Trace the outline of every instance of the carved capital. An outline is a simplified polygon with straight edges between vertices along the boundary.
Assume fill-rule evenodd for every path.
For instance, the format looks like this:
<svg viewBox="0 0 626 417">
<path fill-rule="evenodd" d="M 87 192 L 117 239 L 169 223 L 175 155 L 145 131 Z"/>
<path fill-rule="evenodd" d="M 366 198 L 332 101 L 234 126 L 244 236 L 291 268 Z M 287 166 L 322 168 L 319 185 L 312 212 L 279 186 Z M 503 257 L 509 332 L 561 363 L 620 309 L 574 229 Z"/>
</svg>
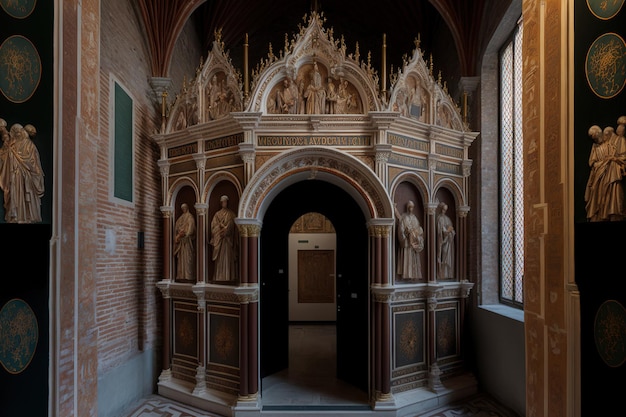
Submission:
<svg viewBox="0 0 626 417">
<path fill-rule="evenodd" d="M 392 300 L 395 292 L 395 288 L 390 286 L 373 285 L 371 288 L 371 291 L 374 302 L 383 303 L 389 304 Z"/>
<path fill-rule="evenodd" d="M 391 234 L 392 227 L 387 225 L 370 225 L 369 228 L 370 236 L 377 238 L 382 238 L 389 237 Z"/>
<path fill-rule="evenodd" d="M 430 216 L 434 216 L 436 215 L 436 211 L 439 204 L 435 202 L 436 203 L 428 203 L 427 206 L 427 214 Z"/>
<path fill-rule="evenodd" d="M 174 210 L 172 206 L 161 206 L 160 209 L 163 218 L 171 218 L 174 212 Z"/>
<path fill-rule="evenodd" d="M 254 224 L 237 224 L 238 229 L 241 237 L 257 237 L 260 235 L 261 227 L 260 225 Z"/>
<path fill-rule="evenodd" d="M 459 217 L 462 218 L 466 218 L 470 210 L 470 206 L 460 206 L 458 209 Z"/>
<path fill-rule="evenodd" d="M 240 304 L 247 304 L 251 303 L 258 302 L 259 296 L 258 286 L 254 285 L 255 286 L 246 286 L 235 288 L 234 293 L 237 299 Z"/>
<path fill-rule="evenodd" d="M 167 178 L 169 175 L 169 170 L 171 165 L 169 161 L 161 159 L 157 161 L 157 164 L 159 168 L 160 173 L 163 178 Z"/>
<path fill-rule="evenodd" d="M 195 286 L 191 289 L 196 296 L 198 301 L 198 308 L 197 306 L 198 311 L 202 312 L 206 311 L 206 302 L 205 291 L 203 287 L 201 286 Z"/>
<path fill-rule="evenodd" d="M 471 160 L 466 160 L 462 161 L 462 168 L 463 176 L 465 177 L 469 177 L 471 174 L 471 169 L 473 161 Z"/>
<path fill-rule="evenodd" d="M 163 298 L 170 298 L 170 285 L 172 281 L 170 280 L 162 280 L 156 283 L 157 288 L 161 291 Z"/>
<path fill-rule="evenodd" d="M 206 159 L 205 155 L 203 154 L 193 154 L 193 158 L 196 163 L 196 166 L 198 170 L 202 171 L 205 169 Z"/>
<path fill-rule="evenodd" d="M 208 204 L 204 203 L 196 203 L 195 205 L 194 203 L 194 207 L 196 211 L 196 212 L 199 217 L 204 216 L 207 214 L 208 210 Z"/>
</svg>

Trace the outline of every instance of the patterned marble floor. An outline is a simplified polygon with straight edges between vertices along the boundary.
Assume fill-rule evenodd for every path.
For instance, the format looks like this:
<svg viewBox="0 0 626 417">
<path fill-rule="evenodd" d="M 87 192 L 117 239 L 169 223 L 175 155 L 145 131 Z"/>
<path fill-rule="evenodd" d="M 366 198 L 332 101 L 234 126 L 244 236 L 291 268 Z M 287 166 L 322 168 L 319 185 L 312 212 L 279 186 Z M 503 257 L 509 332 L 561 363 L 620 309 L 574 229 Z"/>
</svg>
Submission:
<svg viewBox="0 0 626 417">
<path fill-rule="evenodd" d="M 290 353 L 288 369 L 263 379 L 262 384 L 263 410 L 261 415 L 279 414 L 283 416 L 299 415 L 298 410 L 306 412 L 306 416 L 318 415 L 315 410 L 326 415 L 334 415 L 341 414 L 339 410 L 351 415 L 374 415 L 368 404 L 367 394 L 352 386 L 335 378 L 336 361 L 335 348 L 335 325 L 291 325 L 289 331 Z M 410 417 L 519 417 L 507 410 L 487 395 L 479 394 L 462 402 L 431 410 Z M 220 417 L 218 416 L 153 394 L 134 405 L 120 417 Z"/>
</svg>

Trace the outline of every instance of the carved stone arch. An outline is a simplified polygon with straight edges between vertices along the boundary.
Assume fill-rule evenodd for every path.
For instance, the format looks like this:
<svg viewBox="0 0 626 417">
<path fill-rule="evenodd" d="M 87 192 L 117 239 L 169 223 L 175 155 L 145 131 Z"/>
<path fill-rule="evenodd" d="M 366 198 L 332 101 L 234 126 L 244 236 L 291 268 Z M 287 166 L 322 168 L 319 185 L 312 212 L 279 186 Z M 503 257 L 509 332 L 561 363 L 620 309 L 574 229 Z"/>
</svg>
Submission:
<svg viewBox="0 0 626 417">
<path fill-rule="evenodd" d="M 443 178 L 435 184 L 431 198 L 433 202 L 437 203 L 437 197 L 439 190 L 445 189 L 454 199 L 454 204 L 455 208 L 459 209 L 459 208 L 467 205 L 464 194 L 461 188 L 458 183 L 448 178 Z M 450 206 L 450 201 L 446 203 Z"/>
<path fill-rule="evenodd" d="M 242 192 L 241 184 L 238 178 L 232 173 L 223 171 L 219 171 L 210 176 L 207 180 L 204 187 L 201 198 L 201 202 L 208 204 L 209 199 L 216 185 L 224 181 L 228 182 L 232 184 L 236 190 L 238 196 L 241 196 Z"/>
<path fill-rule="evenodd" d="M 392 199 L 396 194 L 396 192 L 401 183 L 409 183 L 414 186 L 415 186 L 420 195 L 422 202 L 425 208 L 430 202 L 431 198 L 430 194 L 428 190 L 428 186 L 424 179 L 415 172 L 405 172 L 394 179 L 393 183 L 392 183 L 390 188 Z"/>
<path fill-rule="evenodd" d="M 317 179 L 331 183 L 340 187 L 353 197 L 367 220 L 378 218 L 393 218 L 393 206 L 383 184 L 373 171 L 361 161 L 346 153 L 335 149 L 319 147 L 308 147 L 287 151 L 275 156 L 266 162 L 260 170 L 255 173 L 241 196 L 238 217 L 245 219 L 262 219 L 273 198 L 289 185 L 309 179 Z"/>
<path fill-rule="evenodd" d="M 182 188 L 186 186 L 191 187 L 194 191 L 194 195 L 195 199 L 194 203 L 200 202 L 200 193 L 198 187 L 192 179 L 188 177 L 182 177 L 175 180 L 170 186 L 168 192 L 167 205 L 173 206 L 175 205 L 178 194 Z"/>
</svg>

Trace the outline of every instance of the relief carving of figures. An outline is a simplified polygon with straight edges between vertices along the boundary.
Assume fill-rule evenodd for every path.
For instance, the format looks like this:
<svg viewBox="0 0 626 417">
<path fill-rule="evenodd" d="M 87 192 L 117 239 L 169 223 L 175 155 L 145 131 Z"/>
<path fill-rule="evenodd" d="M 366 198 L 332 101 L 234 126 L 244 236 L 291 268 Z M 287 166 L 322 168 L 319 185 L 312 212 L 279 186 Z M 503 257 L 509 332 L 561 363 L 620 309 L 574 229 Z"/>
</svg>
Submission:
<svg viewBox="0 0 626 417">
<path fill-rule="evenodd" d="M 224 79 L 220 81 L 218 79 L 217 74 L 214 74 L 207 88 L 207 98 L 208 120 L 214 120 L 226 116 L 232 109 L 234 99 L 228 90 Z"/>
<path fill-rule="evenodd" d="M 422 279 L 422 273 L 420 253 L 424 248 L 424 242 L 423 229 L 413 211 L 415 206 L 414 201 L 408 201 L 406 208 L 406 212 L 401 214 L 395 206 L 395 212 L 398 222 L 397 237 L 399 245 L 397 257 L 397 274 L 404 279 Z"/>
<path fill-rule="evenodd" d="M 327 86 L 326 101 L 327 106 L 326 113 L 329 114 L 336 114 L 336 104 L 338 96 L 337 94 L 336 87 L 332 78 L 329 77 Z"/>
<path fill-rule="evenodd" d="M 0 149 L 0 184 L 4 197 L 5 221 L 9 223 L 34 223 L 41 222 L 41 199 L 44 194 L 44 176 L 38 151 L 31 138 L 35 136 L 36 132 L 35 126 L 14 124 L 8 132 L 6 120 L 0 119 L 0 138 L 2 142 Z"/>
<path fill-rule="evenodd" d="M 314 62 L 312 70 L 310 74 L 310 82 L 304 94 L 306 101 L 306 114 L 324 114 L 326 107 L 326 91 L 324 88 L 321 75 L 318 68 L 317 62 Z"/>
<path fill-rule="evenodd" d="M 184 202 L 181 206 L 182 213 L 175 223 L 174 252 L 174 256 L 176 260 L 176 280 L 191 281 L 195 279 L 195 247 L 194 242 L 196 229 L 194 216 L 189 211 L 189 206 Z"/>
<path fill-rule="evenodd" d="M 211 222 L 211 239 L 209 243 L 213 246 L 212 256 L 211 258 L 214 263 L 214 281 L 232 281 L 237 279 L 237 255 L 238 245 L 234 220 L 236 216 L 235 212 L 228 208 L 228 196 L 224 195 L 220 198 L 221 209 L 216 212 Z"/>
<path fill-rule="evenodd" d="M 283 89 L 278 91 L 276 100 L 278 113 L 289 114 L 297 114 L 298 110 L 298 89 L 296 85 L 293 81 L 286 77 L 283 82 Z"/>
<path fill-rule="evenodd" d="M 407 103 L 408 99 L 406 89 L 401 87 L 398 92 L 394 103 L 392 107 L 393 111 L 399 112 L 401 116 L 408 116 L 408 107 Z"/>
<path fill-rule="evenodd" d="M 437 256 L 438 278 L 441 279 L 450 278 L 454 277 L 454 259 L 455 255 L 454 240 L 456 234 L 454 228 L 452 221 L 446 213 L 448 208 L 447 204 L 441 202 L 439 206 L 440 211 L 436 221 L 437 233 Z"/>
<path fill-rule="evenodd" d="M 409 114 L 410 112 L 410 117 L 414 118 L 423 122 L 422 118 L 424 111 L 423 99 L 423 95 L 422 88 L 416 80 L 416 84 L 411 92 Z"/>
<path fill-rule="evenodd" d="M 589 165 L 591 169 L 585 192 L 585 200 L 588 221 L 616 221 L 624 219 L 624 193 L 622 182 L 626 169 L 626 140 L 625 136 L 626 122 L 626 116 L 621 116 L 618 120 L 617 131 L 610 126 L 603 129 L 596 125 L 589 129 L 588 133 L 593 142 L 589 158 Z"/>
</svg>

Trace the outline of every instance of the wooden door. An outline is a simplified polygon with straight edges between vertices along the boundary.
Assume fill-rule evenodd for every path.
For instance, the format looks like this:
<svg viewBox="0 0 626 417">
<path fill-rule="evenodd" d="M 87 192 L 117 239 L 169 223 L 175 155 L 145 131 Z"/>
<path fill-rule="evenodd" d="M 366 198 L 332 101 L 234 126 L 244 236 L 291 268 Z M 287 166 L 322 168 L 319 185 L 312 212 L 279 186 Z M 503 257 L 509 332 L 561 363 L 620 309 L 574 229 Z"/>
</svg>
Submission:
<svg viewBox="0 0 626 417">
<path fill-rule="evenodd" d="M 297 298 L 299 303 L 333 303 L 335 295 L 335 280 L 334 271 L 335 255 L 333 250 L 298 250 L 298 296 Z"/>
</svg>

